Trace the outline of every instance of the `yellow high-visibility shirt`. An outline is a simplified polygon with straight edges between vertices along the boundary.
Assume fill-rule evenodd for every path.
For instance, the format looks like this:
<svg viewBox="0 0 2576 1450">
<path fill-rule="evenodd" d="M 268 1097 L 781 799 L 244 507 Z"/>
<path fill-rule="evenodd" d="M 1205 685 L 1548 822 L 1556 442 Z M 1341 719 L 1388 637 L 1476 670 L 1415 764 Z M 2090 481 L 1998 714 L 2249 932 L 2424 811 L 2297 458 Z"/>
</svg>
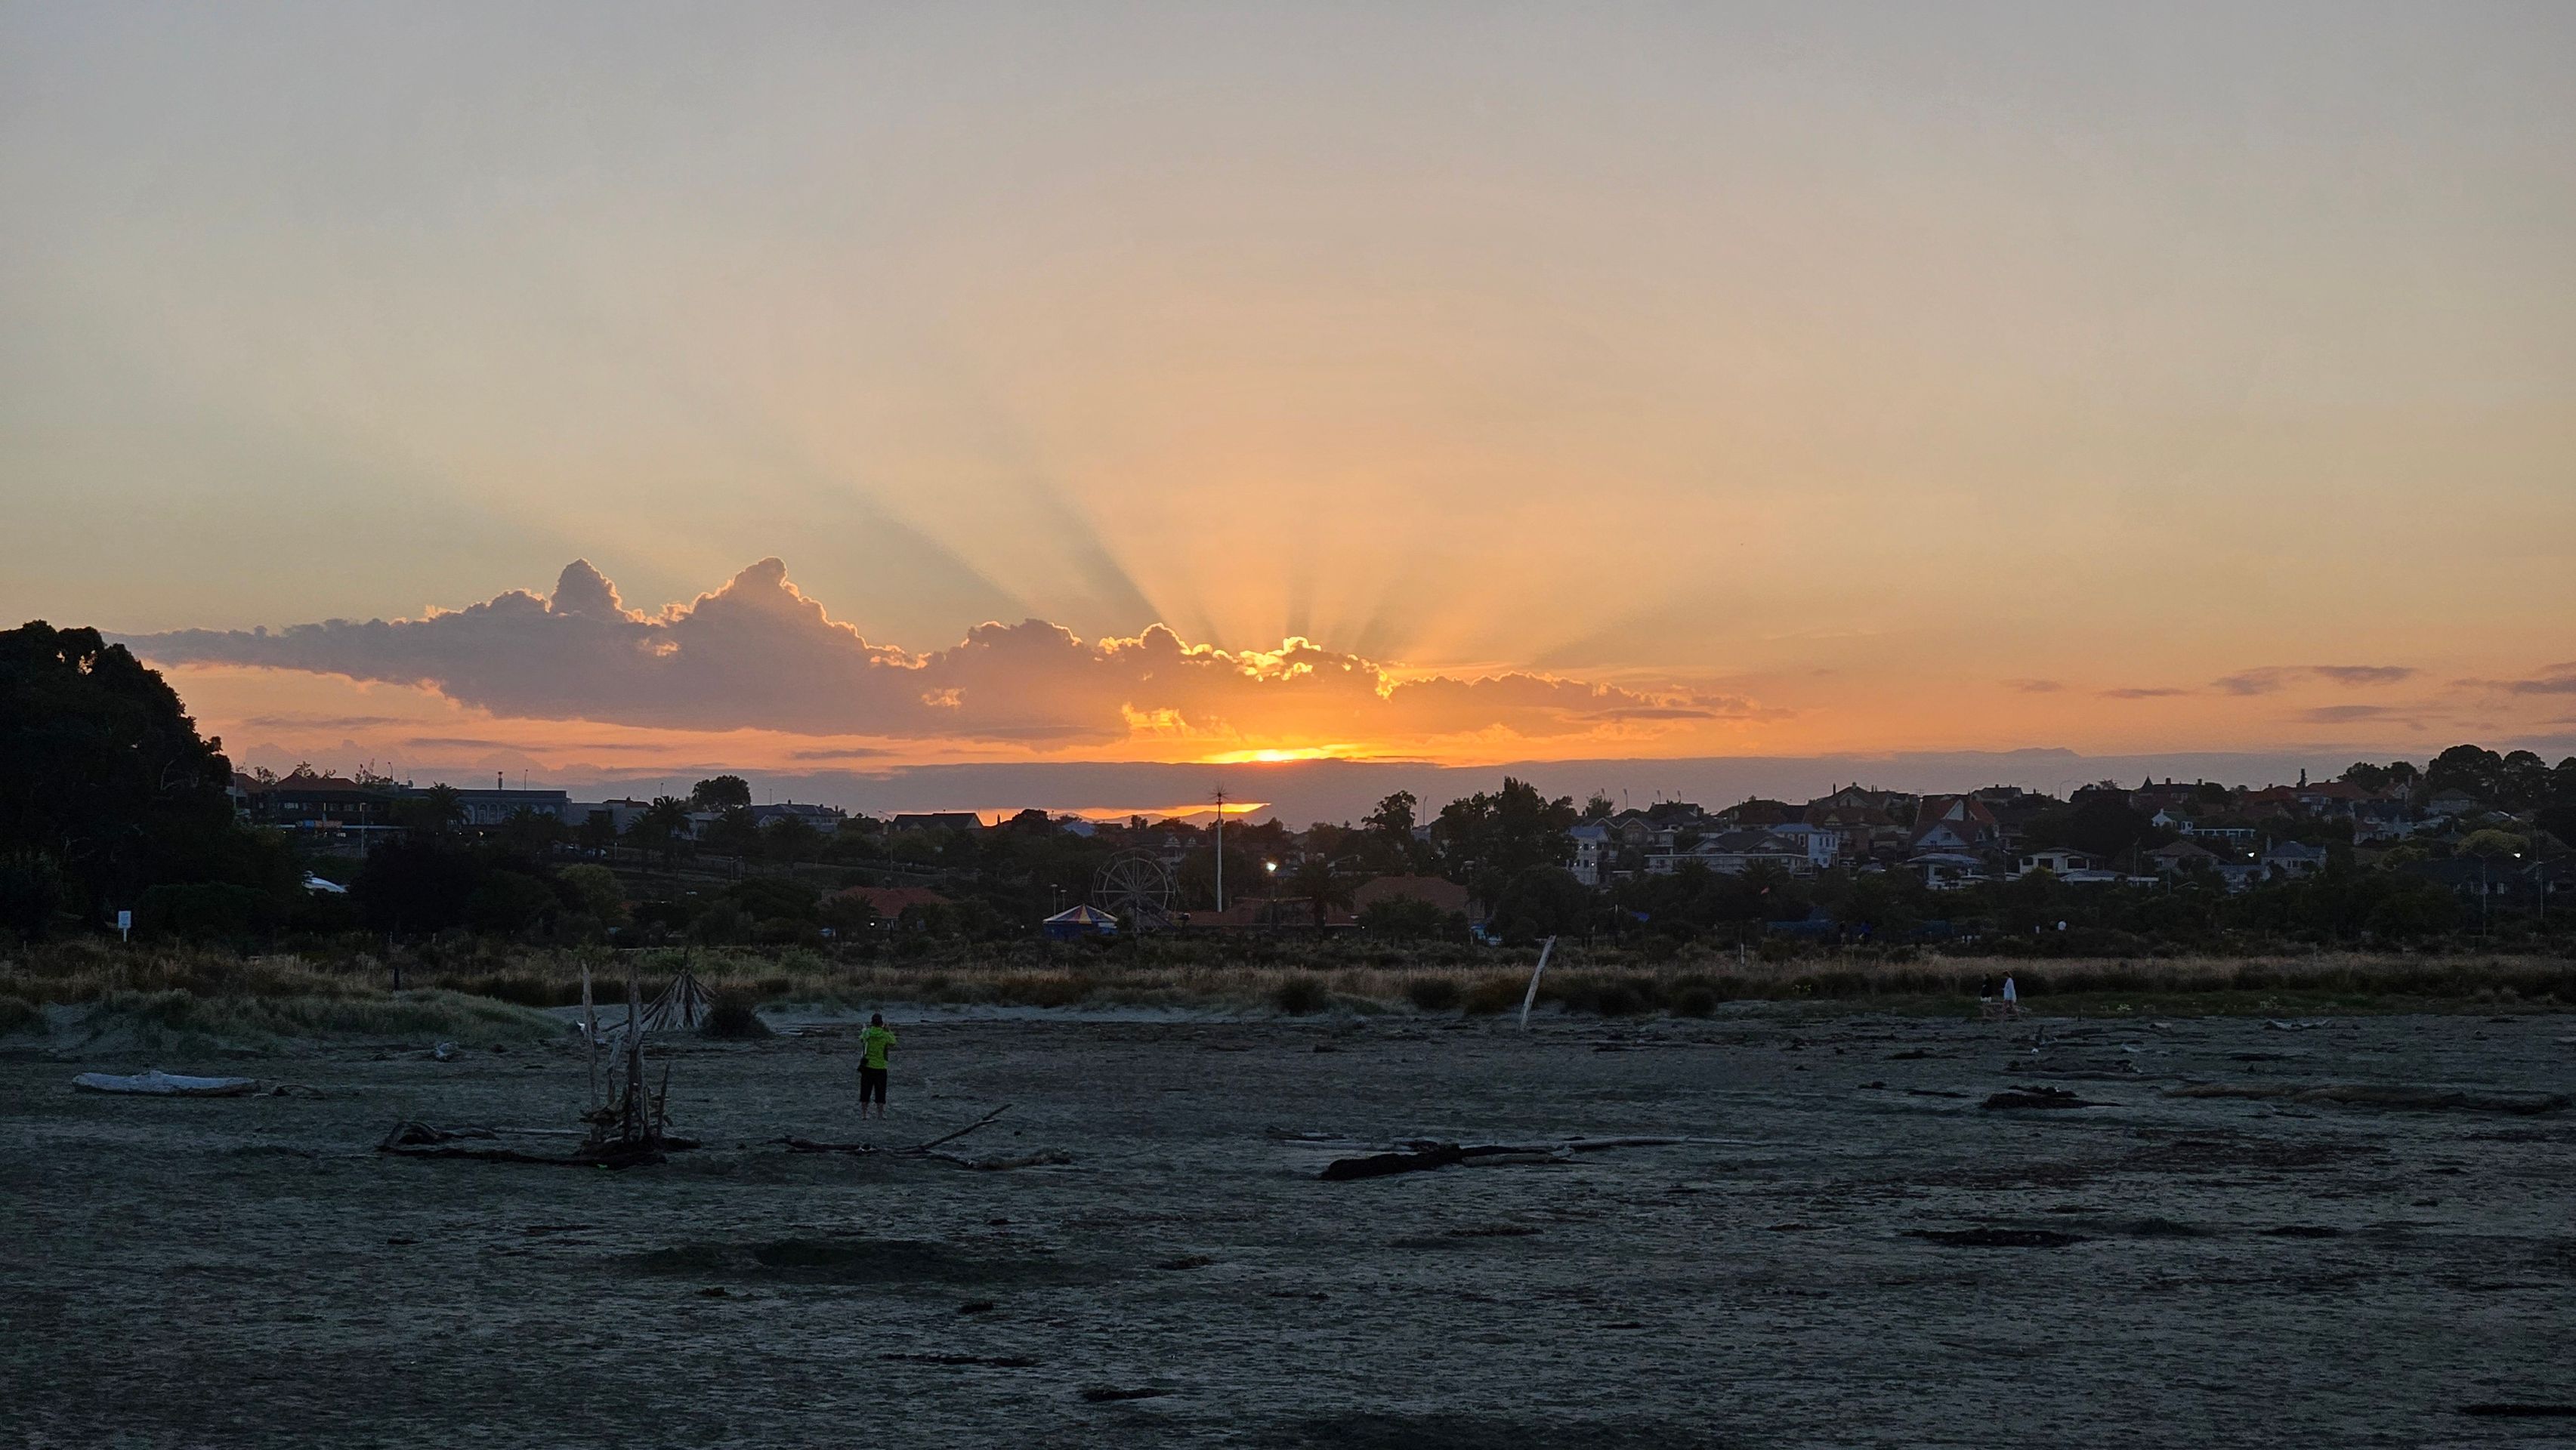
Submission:
<svg viewBox="0 0 2576 1450">
<path fill-rule="evenodd" d="M 863 1065 L 869 1069 L 882 1070 L 888 1067 L 887 1053 L 897 1042 L 896 1034 L 890 1029 L 880 1026 L 870 1026 L 862 1032 Z"/>
</svg>

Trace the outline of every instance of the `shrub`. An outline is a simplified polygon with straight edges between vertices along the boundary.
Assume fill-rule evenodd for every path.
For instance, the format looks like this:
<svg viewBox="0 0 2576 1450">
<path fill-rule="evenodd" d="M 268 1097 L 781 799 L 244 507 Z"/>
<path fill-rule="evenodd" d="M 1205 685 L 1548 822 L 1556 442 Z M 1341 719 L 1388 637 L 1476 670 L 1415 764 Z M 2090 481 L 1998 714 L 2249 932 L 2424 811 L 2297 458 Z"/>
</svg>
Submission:
<svg viewBox="0 0 2576 1450">
<path fill-rule="evenodd" d="M 748 994 L 729 991 L 718 994 L 710 1005 L 707 1015 L 700 1028 L 701 1035 L 708 1038 L 731 1040 L 747 1040 L 767 1038 L 774 1035 L 771 1028 L 757 1015 L 752 998 Z"/>
<path fill-rule="evenodd" d="M 1713 1016 L 1721 1000 L 1716 990 L 1706 982 L 1690 982 L 1679 986 L 1672 995 L 1671 1011 L 1677 1016 L 1703 1018 Z"/>
<path fill-rule="evenodd" d="M 1416 1009 L 1426 1011 L 1446 1011 L 1459 1006 L 1463 993 L 1457 982 L 1447 976 L 1414 976 L 1406 984 L 1404 990 L 1407 998 Z"/>
<path fill-rule="evenodd" d="M 1525 980 L 1511 974 L 1485 977 L 1466 991 L 1461 1004 L 1465 1011 L 1474 1015 L 1493 1015 L 1512 1011 L 1517 1008 L 1525 993 Z"/>
<path fill-rule="evenodd" d="M 44 1014 L 35 1004 L 15 995 L 0 995 L 0 1035 L 22 1032 L 42 1031 L 45 1026 Z"/>
<path fill-rule="evenodd" d="M 1327 984 L 1320 978 L 1305 973 L 1284 978 L 1272 991 L 1272 1001 L 1279 1011 L 1292 1015 L 1310 1015 L 1321 1010 L 1329 1003 L 1330 995 Z"/>
</svg>

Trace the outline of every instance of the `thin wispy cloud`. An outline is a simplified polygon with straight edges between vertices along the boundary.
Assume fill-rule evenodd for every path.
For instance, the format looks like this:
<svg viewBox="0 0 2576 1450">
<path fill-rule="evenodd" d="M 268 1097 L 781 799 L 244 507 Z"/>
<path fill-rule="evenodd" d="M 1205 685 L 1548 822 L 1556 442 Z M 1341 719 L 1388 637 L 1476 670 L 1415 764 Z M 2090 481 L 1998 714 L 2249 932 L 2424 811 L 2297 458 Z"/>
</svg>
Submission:
<svg viewBox="0 0 2576 1450">
<path fill-rule="evenodd" d="M 2243 696 L 2275 693 L 2299 684 L 2322 681 L 2350 688 L 2400 683 L 2419 673 L 2413 667 L 2370 665 L 2298 665 L 2294 666 L 2269 666 L 2237 672 L 2214 681 L 2211 688 L 2222 693 Z"/>
<path fill-rule="evenodd" d="M 2296 718 L 2308 723 L 2335 724 L 2369 721 L 2402 721 L 2420 728 L 2421 721 L 2415 718 L 2418 712 L 2407 707 L 2370 704 L 2346 704 L 2307 708 L 2297 712 Z"/>
</svg>

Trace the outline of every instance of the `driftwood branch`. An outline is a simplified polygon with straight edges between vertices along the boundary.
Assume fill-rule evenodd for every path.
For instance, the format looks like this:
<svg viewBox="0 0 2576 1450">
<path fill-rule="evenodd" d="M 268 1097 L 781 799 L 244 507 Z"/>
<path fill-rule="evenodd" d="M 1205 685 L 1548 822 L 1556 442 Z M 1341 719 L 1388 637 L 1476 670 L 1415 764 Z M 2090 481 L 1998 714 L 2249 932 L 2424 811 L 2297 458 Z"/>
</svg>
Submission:
<svg viewBox="0 0 2576 1450">
<path fill-rule="evenodd" d="M 1009 1110 L 1012 1105 L 1007 1103 L 994 1109 L 978 1120 L 953 1132 L 917 1145 L 907 1150 L 897 1150 L 913 1154 L 922 1154 L 975 1131 L 987 1125 Z"/>
<path fill-rule="evenodd" d="M 1691 1145 L 1755 1146 L 1747 1140 L 1683 1136 L 1632 1136 L 1567 1140 L 1545 1143 L 1459 1145 L 1455 1143 L 1415 1142 L 1397 1151 L 1333 1160 L 1318 1175 L 1324 1181 L 1350 1181 L 1453 1166 L 1493 1166 L 1570 1161 L 1575 1154 L 1621 1149 Z"/>
<path fill-rule="evenodd" d="M 831 1143 L 790 1136 L 771 1140 L 795 1152 L 862 1155 L 884 1153 L 893 1156 L 916 1157 L 935 1157 L 954 1162 L 969 1162 L 955 1156 L 933 1151 L 990 1124 L 1013 1106 L 1007 1103 L 992 1110 L 976 1121 L 947 1134 L 915 1145 L 882 1150 L 871 1142 Z"/>
</svg>

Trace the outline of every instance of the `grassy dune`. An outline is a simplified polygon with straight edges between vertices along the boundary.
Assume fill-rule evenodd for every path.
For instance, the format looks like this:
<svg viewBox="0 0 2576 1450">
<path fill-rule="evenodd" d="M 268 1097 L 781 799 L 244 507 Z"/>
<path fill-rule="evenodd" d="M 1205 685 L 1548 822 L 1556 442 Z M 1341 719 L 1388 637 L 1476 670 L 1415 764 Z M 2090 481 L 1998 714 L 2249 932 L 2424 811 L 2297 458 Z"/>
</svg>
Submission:
<svg viewBox="0 0 2576 1450">
<path fill-rule="evenodd" d="M 582 966 L 591 966 L 602 1006 L 623 1000 L 625 972 L 635 969 L 649 998 L 684 966 L 717 990 L 772 1007 L 862 1007 L 878 1004 L 1165 1008 L 1298 1015 L 1327 1011 L 1508 1013 L 1519 1009 L 1534 953 L 1436 951 L 1424 962 L 1389 952 L 1270 952 L 1268 960 L 1228 963 L 1113 951 L 999 952 L 938 962 L 835 961 L 807 951 L 700 950 L 609 954 L 526 950 L 406 960 L 399 992 L 391 964 L 363 955 L 336 961 L 82 943 L 24 951 L 0 960 L 0 1035 L 43 1027 L 42 1003 L 86 1006 L 87 1031 L 258 1042 L 337 1037 L 496 1043 L 557 1035 L 559 1026 L 533 1009 L 576 1003 Z M 1772 963 L 1715 955 L 1656 963 L 1559 951 L 1539 987 L 1541 1006 L 1598 1016 L 1710 1016 L 1733 1002 L 1930 1014 L 1973 1013 L 1980 990 L 2012 973 L 2029 1008 L 2049 1015 L 2204 1014 L 2576 1007 L 2576 962 L 2568 958 L 2330 953 L 2291 957 L 2045 960 L 1933 957 L 1901 962 L 1819 957 Z M 58 1034 L 69 1014 L 51 1014 Z"/>
</svg>

